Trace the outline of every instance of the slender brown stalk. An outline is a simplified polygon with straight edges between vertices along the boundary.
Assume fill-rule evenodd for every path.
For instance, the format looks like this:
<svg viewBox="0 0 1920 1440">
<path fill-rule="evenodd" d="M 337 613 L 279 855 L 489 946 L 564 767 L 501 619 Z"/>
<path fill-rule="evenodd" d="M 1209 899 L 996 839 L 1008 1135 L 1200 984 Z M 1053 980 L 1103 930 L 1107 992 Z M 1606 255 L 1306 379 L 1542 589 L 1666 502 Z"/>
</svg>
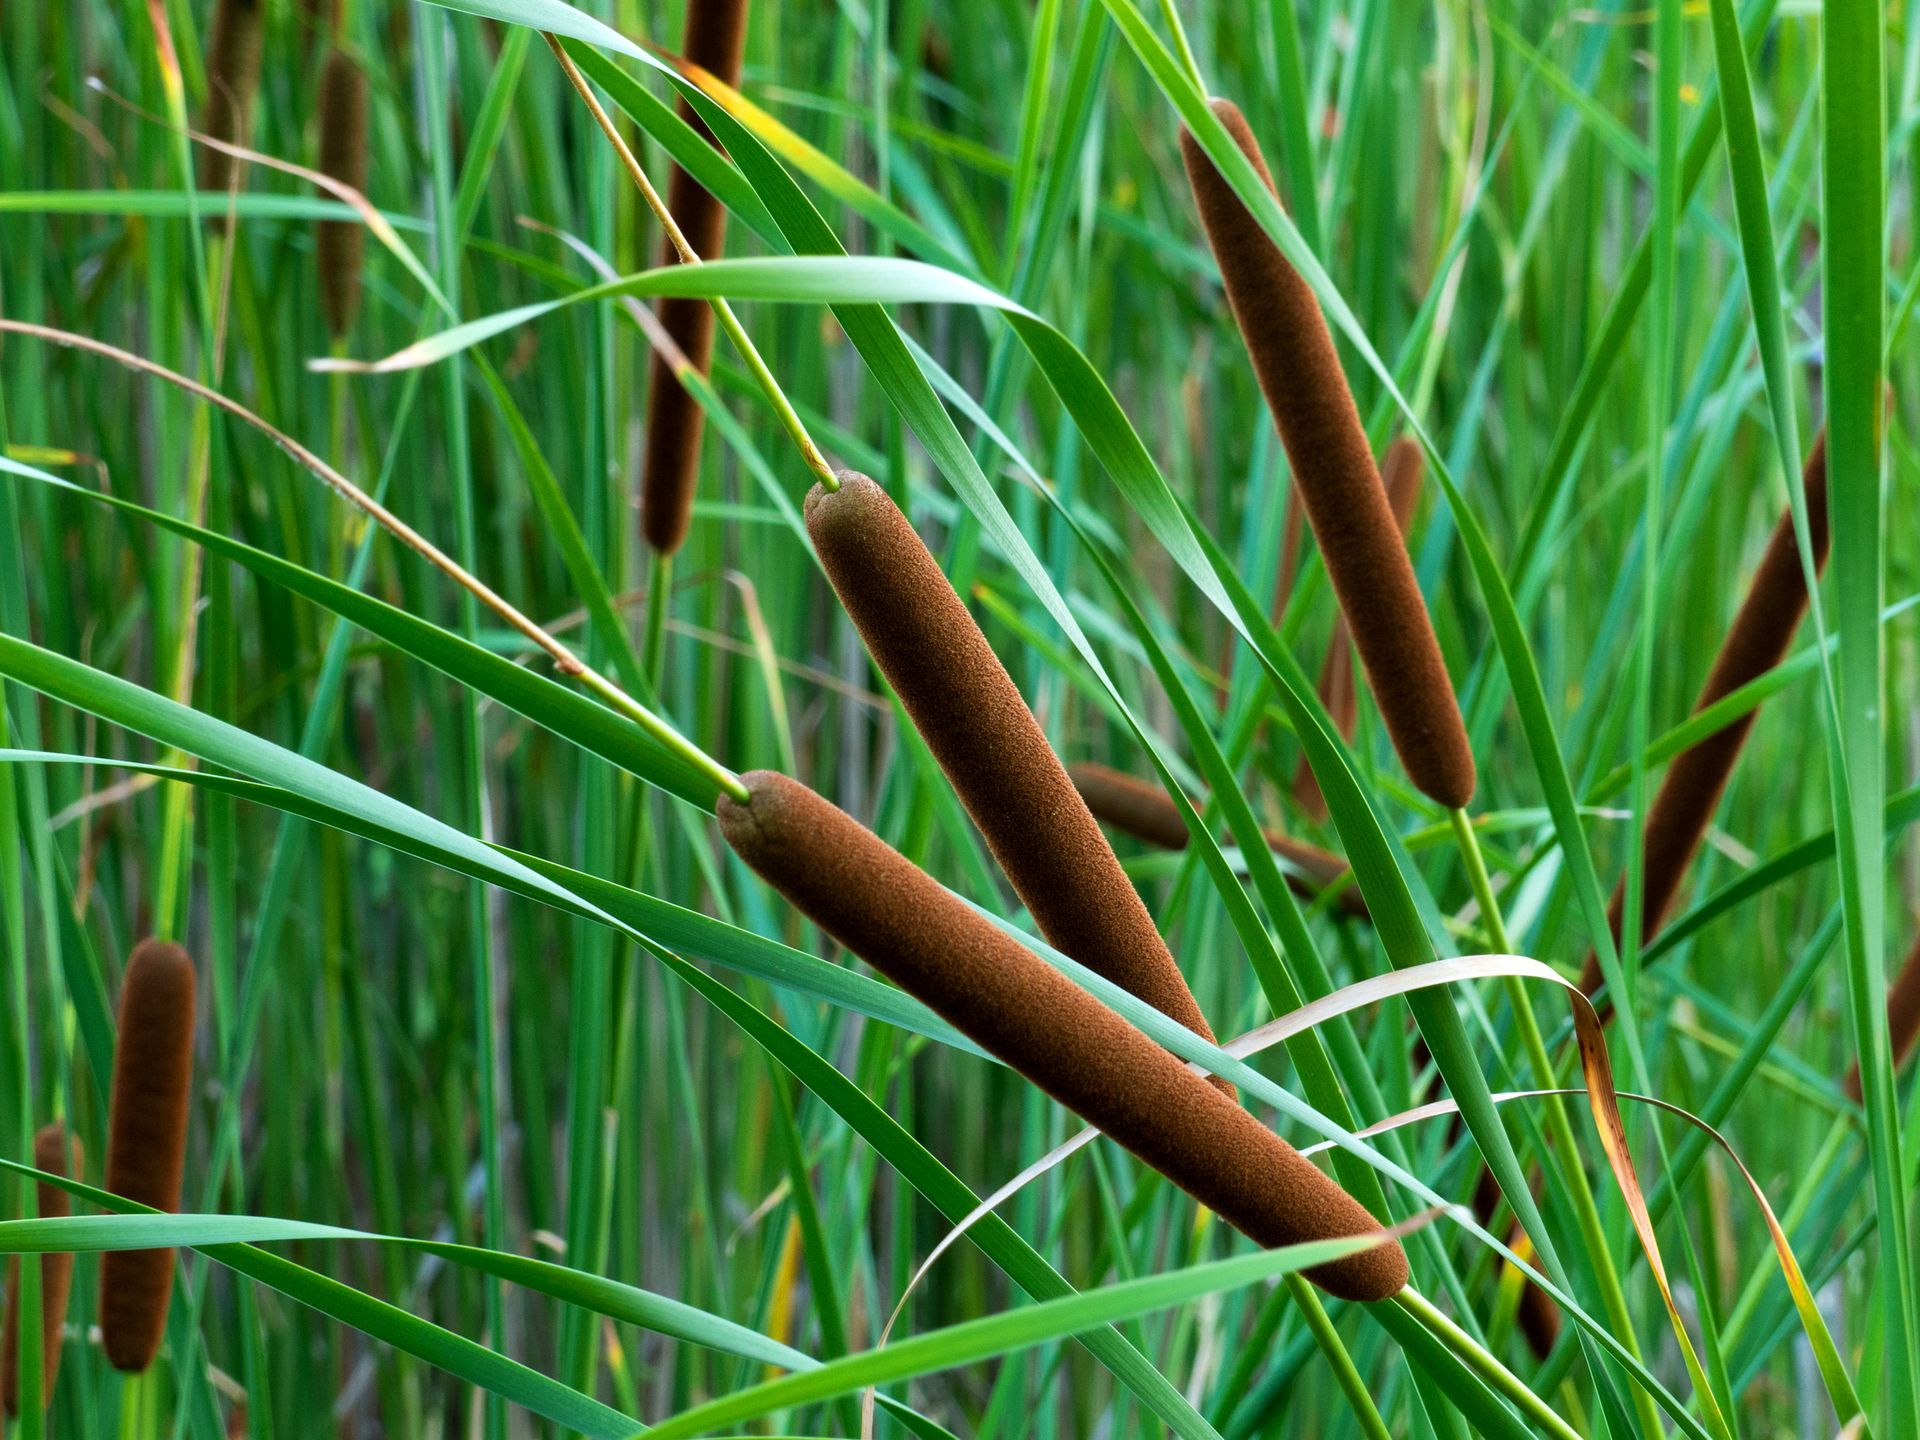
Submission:
<svg viewBox="0 0 1920 1440">
<path fill-rule="evenodd" d="M 643 537 L 656 552 L 670 556 L 683 545 L 691 519 L 705 415 L 664 357 L 656 351 L 651 363 L 640 507 Z M 684 58 L 732 86 L 737 85 L 743 60 L 748 0 L 689 0 L 683 46 Z M 699 259 L 716 259 L 723 250 L 727 215 L 724 206 L 681 167 L 673 167 L 666 206 Z M 668 296 L 658 302 L 658 317 L 694 369 L 704 376 L 711 366 L 715 317 L 708 300 Z M 712 134 L 683 99 L 680 103 L 680 115 L 712 143 Z M 676 247 L 664 245 L 662 264 L 681 263 Z"/>
<path fill-rule="evenodd" d="M 1910 1058 L 1920 1037 L 1920 939 L 1916 941 L 1888 989 L 1887 1009 L 1893 1070 L 1898 1073 Z M 1863 1098 L 1859 1066 L 1857 1062 L 1850 1067 L 1843 1088 L 1848 1098 L 1857 1105 Z"/>
<path fill-rule="evenodd" d="M 1213 1034 L 1151 917 L 1017 688 L 923 542 L 884 490 L 868 477 L 847 472 L 837 492 L 815 485 L 805 504 L 806 522 L 824 567 L 876 664 L 888 680 L 1048 942 L 1209 1040 Z"/>
<path fill-rule="evenodd" d="M 40 1256 L 42 1371 L 41 1393 L 43 1405 L 51 1401 L 60 1365 L 63 1333 L 69 1301 L 74 1257 L 69 1253 L 47 1253 Z M 4 1329 L 0 1339 L 0 1400 L 9 1418 L 20 1415 L 20 1256 L 14 1256 L 9 1265 Z M 83 1150 L 76 1136 L 70 1140 L 65 1125 L 52 1123 L 40 1128 L 35 1137 L 33 1165 L 40 1171 L 69 1178 L 78 1178 L 84 1170 Z M 43 1218 L 59 1218 L 71 1214 L 71 1199 L 67 1192 L 43 1181 L 36 1183 L 37 1214 Z"/>
<path fill-rule="evenodd" d="M 1351 740 L 1357 724 L 1358 706 L 1352 659 L 1351 635 L 1344 610 L 1337 615 L 1318 681 L 1318 693 L 1342 735 Z M 1402 436 L 1390 446 L 1381 474 L 1396 527 L 1405 540 L 1418 500 L 1424 469 L 1424 455 L 1416 441 Z M 1294 782 L 1294 798 L 1311 818 L 1324 821 L 1329 813 L 1325 799 L 1304 755 L 1299 763 Z"/>
<path fill-rule="evenodd" d="M 364 72 L 342 51 L 336 48 L 329 52 L 322 72 L 319 97 L 320 171 L 364 193 L 368 175 L 368 83 Z M 351 330 L 360 305 L 366 228 L 357 221 L 321 220 L 315 228 L 316 255 L 322 307 L 331 335 L 338 339 Z"/>
<path fill-rule="evenodd" d="M 181 1191 L 190 1100 L 196 975 L 191 960 L 177 944 L 149 939 L 136 946 L 126 970 L 119 1009 L 109 1119 L 106 1188 L 115 1194 L 161 1211 L 176 1211 Z M 121 1371 L 136 1373 L 149 1367 L 162 1341 L 172 1288 L 174 1252 L 168 1248 L 105 1253 L 100 1268 L 100 1326 L 108 1360 Z"/>
<path fill-rule="evenodd" d="M 1336 1182 L 1163 1048 L 955 896 L 849 816 L 797 781 L 760 770 L 743 775 L 748 801 L 721 800 L 718 820 L 729 844 L 758 874 L 829 934 L 1060 1102 L 1113 1138 L 1262 1245 L 1276 1246 L 1369 1232 L 1379 1223 Z M 1405 1286 L 1409 1272 L 1399 1243 L 1391 1241 L 1306 1273 L 1318 1284 L 1344 1299 L 1381 1300 Z"/>
<path fill-rule="evenodd" d="M 1103 765 L 1083 762 L 1068 766 L 1068 775 L 1093 815 L 1103 823 L 1160 849 L 1183 850 L 1190 838 L 1176 805 L 1159 787 Z M 1350 866 L 1336 854 L 1272 829 L 1261 831 L 1265 843 L 1300 872 L 1287 874 L 1288 885 L 1305 898 L 1315 898 L 1321 891 L 1350 876 Z M 1334 901 L 1346 912 L 1360 918 L 1367 918 L 1366 904 L 1355 885 L 1348 884 Z"/>
<path fill-rule="evenodd" d="M 1325 320 L 1311 289 L 1279 250 L 1188 131 L 1179 137 L 1187 174 L 1238 325 L 1288 455 L 1303 507 L 1373 688 L 1386 727 L 1409 777 L 1427 796 L 1450 810 L 1465 808 L 1475 791 L 1474 762 L 1450 678 Z M 1245 119 L 1231 102 L 1215 98 L 1210 106 L 1271 191 L 1273 182 Z"/>
<path fill-rule="evenodd" d="M 1671 762 L 1651 807 L 1643 831 L 1642 944 L 1652 939 L 1664 922 L 1710 824 L 1758 713 L 1753 711 L 1690 747 Z M 1809 603 L 1790 508 L 1779 520 L 1694 708 L 1696 713 L 1766 673 L 1783 659 Z M 1804 465 L 1803 484 L 1816 569 L 1823 567 L 1829 547 L 1825 434 L 1819 436 Z M 1609 924 L 1617 945 L 1621 936 L 1625 897 L 1624 876 L 1611 898 Z M 1590 951 L 1579 980 L 1582 989 L 1591 996 L 1603 982 L 1597 956 Z"/>
</svg>

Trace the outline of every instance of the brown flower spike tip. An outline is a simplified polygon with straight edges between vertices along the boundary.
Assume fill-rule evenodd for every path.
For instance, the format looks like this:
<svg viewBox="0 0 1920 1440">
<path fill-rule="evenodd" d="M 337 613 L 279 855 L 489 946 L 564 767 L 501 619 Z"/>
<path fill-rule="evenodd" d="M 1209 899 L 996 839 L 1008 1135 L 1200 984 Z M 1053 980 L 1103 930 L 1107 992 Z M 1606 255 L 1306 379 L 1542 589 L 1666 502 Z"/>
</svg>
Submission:
<svg viewBox="0 0 1920 1440">
<path fill-rule="evenodd" d="M 1458 705 L 1433 628 L 1324 318 L 1312 291 L 1267 235 L 1189 132 L 1181 130 L 1180 143 L 1189 181 L 1237 323 L 1279 431 L 1310 526 L 1373 688 L 1386 727 L 1411 781 L 1434 801 L 1452 810 L 1466 807 L 1475 792 L 1475 767 Z M 1231 102 L 1215 98 L 1211 107 L 1268 186 L 1273 182 L 1245 119 Z"/>
<path fill-rule="evenodd" d="M 1710 824 L 1757 715 L 1756 710 L 1693 745 L 1671 761 L 1647 816 L 1643 839 L 1642 942 L 1650 940 L 1661 927 Z M 1782 660 L 1808 607 L 1808 596 L 1790 509 L 1780 517 L 1694 709 L 1704 709 L 1776 666 Z M 1829 548 L 1825 434 L 1819 436 L 1804 465 L 1803 481 L 1815 567 L 1823 569 Z M 1616 944 L 1620 938 L 1625 899 L 1623 878 L 1612 896 L 1608 919 Z M 1580 977 L 1580 987 L 1591 996 L 1603 980 L 1596 954 L 1589 953 Z"/>
<path fill-rule="evenodd" d="M 128 964 L 120 1003 L 110 1105 L 106 1189 L 163 1212 L 177 1211 L 181 1189 L 190 1096 L 196 975 L 191 961 L 179 945 L 150 939 L 138 944 Z M 134 1374 L 148 1368 L 161 1345 L 172 1288 L 174 1253 L 170 1248 L 105 1253 L 100 1267 L 100 1322 L 106 1356 L 117 1369 Z"/>
<path fill-rule="evenodd" d="M 1327 1175 L 1163 1048 L 967 905 L 849 816 L 794 779 L 762 770 L 741 777 L 750 795 L 745 803 L 722 797 L 717 812 L 726 841 L 747 864 L 822 929 L 1068 1108 L 1099 1128 L 1262 1245 L 1271 1247 L 1367 1232 L 1378 1227 L 1372 1216 Z M 1402 1246 L 1391 1241 L 1306 1273 L 1336 1296 L 1357 1301 L 1383 1300 L 1405 1286 L 1409 1271 Z"/>
<path fill-rule="evenodd" d="M 815 485 L 804 504 L 807 526 L 830 580 L 868 648 L 1043 934 L 1052 945 L 1211 1041 L 1214 1036 L 1155 924 L 1018 690 L 924 543 L 884 490 L 863 474 L 843 473 L 837 492 Z"/>
<path fill-rule="evenodd" d="M 330 51 L 322 72 L 319 101 L 320 171 L 364 194 L 368 175 L 368 84 L 366 76 L 343 51 Z M 360 305 L 365 237 L 364 227 L 356 221 L 322 220 L 316 225 L 316 255 L 323 312 L 332 337 L 339 338 L 351 330 Z"/>
<path fill-rule="evenodd" d="M 705 419 L 699 404 L 680 382 L 668 361 L 655 351 L 651 361 L 640 506 L 643 539 L 658 554 L 671 555 L 683 544 L 690 524 Z M 744 52 L 747 17 L 747 0 L 689 0 L 683 44 L 684 58 L 732 86 L 738 85 Z M 682 168 L 673 167 L 666 205 L 693 252 L 704 261 L 722 253 L 727 218 L 724 206 Z M 710 372 L 715 318 L 709 301 L 699 298 L 665 297 L 657 303 L 660 322 L 700 375 Z M 714 137 L 682 98 L 678 113 L 710 142 Z M 670 243 L 664 249 L 662 264 L 679 263 Z"/>
<path fill-rule="evenodd" d="M 1183 850 L 1190 839 L 1175 803 L 1158 786 L 1102 764 L 1082 762 L 1068 766 L 1069 777 L 1096 819 L 1147 844 L 1170 850 Z M 1336 854 L 1269 828 L 1261 832 L 1266 844 L 1301 873 L 1287 875 L 1289 886 L 1306 899 L 1349 875 L 1349 865 Z M 1365 903 L 1356 886 L 1348 884 L 1334 901 L 1346 912 L 1362 919 L 1368 915 Z"/>
<path fill-rule="evenodd" d="M 41 1269 L 42 1398 L 51 1401 L 61 1359 L 62 1336 L 70 1295 L 74 1256 L 70 1253 L 47 1253 L 39 1257 Z M 9 1418 L 20 1415 L 20 1256 L 15 1256 L 9 1264 L 4 1328 L 0 1344 L 0 1399 Z M 33 1167 L 47 1173 L 76 1179 L 84 1169 L 83 1152 L 77 1137 L 70 1141 L 65 1127 L 57 1122 L 42 1127 L 35 1136 Z M 36 1214 L 43 1218 L 60 1218 L 71 1214 L 71 1199 L 67 1192 L 43 1181 L 36 1184 Z"/>
</svg>

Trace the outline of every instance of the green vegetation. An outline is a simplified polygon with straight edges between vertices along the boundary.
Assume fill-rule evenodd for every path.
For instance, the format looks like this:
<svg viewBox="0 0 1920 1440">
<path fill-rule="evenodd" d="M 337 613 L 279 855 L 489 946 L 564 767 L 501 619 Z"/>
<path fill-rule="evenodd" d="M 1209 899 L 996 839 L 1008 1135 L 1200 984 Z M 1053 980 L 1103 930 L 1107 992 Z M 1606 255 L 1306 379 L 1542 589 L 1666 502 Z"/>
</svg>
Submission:
<svg viewBox="0 0 1920 1440">
<path fill-rule="evenodd" d="M 1915 506 L 1912 169 L 1920 157 L 1920 33 L 1869 0 L 1572 6 L 1181 0 L 750 0 L 740 91 L 677 71 L 685 8 L 609 0 L 74 0 L 0 10 L 0 1229 L 21 1437 L 674 1435 L 1610 1437 L 1920 1434 L 1913 996 L 1885 1005 L 1920 915 Z M 712 812 L 752 769 L 798 777 L 1244 1104 L 1402 1234 L 1411 1287 L 1368 1305 L 1314 1287 L 1365 1242 L 1335 1237 L 1263 1251 L 1001 1063 L 972 1016 L 943 1018 L 823 935 L 733 853 Z M 814 554 L 802 499 L 841 467 L 872 475 L 927 543 L 1061 756 L 1146 779 L 1155 846 L 1108 831 L 1218 1045 L 1048 946 L 939 765 L 963 752 L 991 794 L 987 709 L 929 747 L 873 663 Z M 1326 314 L 1373 454 L 1411 437 L 1426 460 L 1406 543 L 1465 729 L 1464 810 L 1410 781 L 1361 668 L 1355 724 L 1318 689 L 1337 604 L 1187 182 L 1181 128 L 1230 229 L 1279 247 Z M 127 958 L 150 936 L 190 952 L 199 988 L 180 1215 L 102 1190 Z M 1799 474 L 1824 432 L 1832 555 L 1783 661 L 1689 715 L 1783 513 L 1808 576 L 1824 529 Z M 1675 757 L 1742 719 L 1753 727 L 1675 895 L 1641 826 Z M 100 1342 L 102 1254 L 176 1255 L 159 1358 L 123 1375 Z M 638 509 L 650 438 L 697 476 L 683 544 L 676 469 L 650 546 Z M 662 196 L 683 216 L 700 186 L 720 203 L 681 241 L 727 258 L 663 267 Z M 1398 738 L 1448 698 L 1430 667 L 1387 702 Z M 676 377 L 706 418 L 653 436 L 649 401 Z M 1235 101 L 1272 170 L 1280 204 L 1208 102 Z M 1344 856 L 1316 875 L 1263 828 Z M 1782 537 L 1769 583 L 1799 604 Z M 1587 963 L 1606 1030 L 1572 988 Z"/>
</svg>

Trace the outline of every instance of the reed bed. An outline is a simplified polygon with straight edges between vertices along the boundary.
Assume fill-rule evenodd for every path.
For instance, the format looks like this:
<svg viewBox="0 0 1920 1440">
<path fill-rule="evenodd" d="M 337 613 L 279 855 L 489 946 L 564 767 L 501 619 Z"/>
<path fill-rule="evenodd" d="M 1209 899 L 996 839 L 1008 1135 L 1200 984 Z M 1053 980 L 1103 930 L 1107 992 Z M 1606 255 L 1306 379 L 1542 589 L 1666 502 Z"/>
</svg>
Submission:
<svg viewBox="0 0 1920 1440">
<path fill-rule="evenodd" d="M 0 1093 L 0 1229 L 15 1380 L 55 1380 L 22 1437 L 740 1435 L 1243 1439 L 1920 1434 L 1920 1291 L 1912 1278 L 1916 857 L 1915 255 L 1913 38 L 1859 3 L 1662 5 L 1562 23 L 1523 7 L 1096 3 L 602 7 L 79 0 L 0 7 Z M 1739 1172 L 1683 1115 L 1623 1100 L 1625 1133 L 1683 1315 L 1678 1334 L 1586 1104 L 1481 1094 L 1582 1086 L 1560 986 L 1497 974 L 1399 997 L 1434 957 L 1533 956 L 1571 981 L 1608 934 L 1609 886 L 1644 842 L 1642 960 L 1605 1031 L 1617 1084 L 1711 1123 L 1765 1189 L 1815 1301 L 1799 1311 Z M 1831 553 L 1818 588 L 1824 652 L 1777 534 L 1780 483 L 1824 429 Z M 726 344 L 666 248 L 637 171 L 727 292 Z M 1513 1150 L 1479 1213 L 1566 1298 L 1549 1303 L 1463 1220 L 1500 1130 Z M 1322 1273 L 1284 1273 L 1287 1241 L 1372 1229 L 1405 1234 Z M 1695 754 L 1694 707 L 1741 675 L 1763 699 Z M 1231 1098 L 1180 1059 L 1211 1035 L 1248 1039 Z M 153 1121 L 130 1120 L 128 1067 L 190 1064 Z M 1155 779 L 1117 808 L 1059 756 L 1103 758 Z M 1272 1022 L 1359 983 L 1365 1002 L 1299 1032 Z M 284 161 L 370 192 L 374 229 Z M 1855 1071 L 1881 967 L 1890 1046 Z M 654 61 L 738 94 L 697 110 Z M 1767 633 L 1717 657 L 1771 585 Z M 1188 841 L 1175 784 L 1229 849 Z M 257 151 L 244 174 L 186 128 Z M 120 1217 L 81 1181 L 144 1203 Z"/>
</svg>

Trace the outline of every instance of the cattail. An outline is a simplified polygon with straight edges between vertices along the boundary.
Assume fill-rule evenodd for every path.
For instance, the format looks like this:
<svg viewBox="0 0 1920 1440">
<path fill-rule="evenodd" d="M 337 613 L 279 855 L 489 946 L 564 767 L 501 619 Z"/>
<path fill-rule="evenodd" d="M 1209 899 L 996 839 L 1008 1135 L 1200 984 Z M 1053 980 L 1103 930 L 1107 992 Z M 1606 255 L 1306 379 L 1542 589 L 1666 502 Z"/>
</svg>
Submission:
<svg viewBox="0 0 1920 1440">
<path fill-rule="evenodd" d="M 1897 1073 L 1910 1057 L 1920 1036 L 1920 941 L 1916 941 L 1888 990 L 1887 1011 L 1893 1069 Z M 1863 1096 L 1859 1067 L 1857 1062 L 1850 1069 L 1844 1083 L 1846 1096 L 1857 1105 Z"/>
<path fill-rule="evenodd" d="M 1475 791 L 1474 763 L 1455 695 L 1431 623 L 1329 332 L 1313 292 L 1280 252 L 1191 135 L 1183 129 L 1180 139 L 1187 173 L 1230 303 L 1290 461 L 1295 484 L 1333 587 L 1369 676 L 1386 727 L 1410 779 L 1429 797 L 1451 810 L 1466 807 Z M 1215 98 L 1211 107 L 1271 191 L 1273 182 L 1245 119 L 1233 103 Z"/>
<path fill-rule="evenodd" d="M 330 51 L 322 72 L 319 97 L 320 171 L 364 194 L 368 173 L 368 81 L 363 71 L 341 50 Z M 316 253 L 322 307 L 330 332 L 336 339 L 351 331 L 360 303 L 365 236 L 363 225 L 355 221 L 321 220 L 315 229 Z"/>
<path fill-rule="evenodd" d="M 794 779 L 765 771 L 743 775 L 748 801 L 720 800 L 718 818 L 727 842 L 748 865 L 821 928 L 1069 1109 L 1096 1126 L 1262 1245 L 1276 1246 L 1367 1232 L 1378 1226 L 1367 1210 L 1303 1156 L 1140 1031 L 975 911 L 852 818 Z M 1378 1300 L 1399 1291 L 1409 1274 L 1400 1244 L 1388 1242 L 1307 1273 L 1331 1293 L 1353 1300 Z"/>
<path fill-rule="evenodd" d="M 217 0 L 206 58 L 208 94 L 199 129 L 216 140 L 243 146 L 249 139 L 252 113 L 259 85 L 263 44 L 264 0 Z M 234 172 L 243 162 L 210 146 L 199 148 L 199 186 L 203 190 L 224 195 L 234 183 Z"/>
<path fill-rule="evenodd" d="M 1342 735 L 1351 740 L 1357 724 L 1358 709 L 1352 662 L 1351 637 L 1345 614 L 1338 613 L 1318 681 L 1318 694 Z M 1417 442 L 1403 436 L 1390 445 L 1381 476 L 1396 526 L 1404 542 L 1417 504 L 1423 474 L 1424 455 Z M 1294 798 L 1313 819 L 1326 820 L 1329 809 L 1305 756 L 1300 760 L 1294 783 Z"/>
<path fill-rule="evenodd" d="M 1211 1041 L 1212 1033 L 1146 908 L 1013 682 L 925 545 L 885 491 L 867 476 L 845 473 L 834 493 L 816 484 L 805 502 L 806 523 L 827 573 L 879 669 L 885 675 L 1044 936 L 1052 945 Z"/>
<path fill-rule="evenodd" d="M 41 1284 L 42 1401 L 52 1397 L 60 1361 L 62 1336 L 71 1288 L 73 1257 L 72 1253 L 47 1253 L 39 1256 Z M 0 1341 L 0 1399 L 9 1418 L 20 1415 L 19 1353 L 20 1349 L 20 1257 L 15 1256 L 10 1264 L 3 1334 Z M 33 1165 L 38 1170 L 72 1179 L 83 1171 L 83 1152 L 76 1136 L 70 1140 L 65 1127 L 57 1122 L 42 1127 L 35 1136 Z M 71 1199 L 65 1190 L 41 1181 L 36 1186 L 37 1214 L 44 1218 L 65 1217 L 71 1213 Z"/>
<path fill-rule="evenodd" d="M 1183 850 L 1190 838 L 1176 805 L 1159 787 L 1103 765 L 1085 762 L 1068 766 L 1068 776 L 1095 818 L 1158 849 Z M 1349 865 L 1338 855 L 1275 830 L 1262 830 L 1263 841 L 1301 873 L 1286 875 L 1290 887 L 1308 899 L 1349 876 Z M 1367 915 L 1365 901 L 1354 885 L 1342 889 L 1336 902 L 1344 910 L 1362 919 Z"/>
<path fill-rule="evenodd" d="M 704 422 L 703 410 L 675 375 L 672 367 L 657 351 L 652 357 L 640 504 L 642 536 L 658 554 L 672 555 L 684 542 L 691 518 Z M 684 38 L 684 57 L 731 86 L 738 84 L 743 59 L 747 16 L 747 0 L 689 0 Z M 703 261 L 721 255 L 727 215 L 721 203 L 678 165 L 669 178 L 668 209 L 694 253 Z M 715 319 L 710 302 L 698 298 L 666 297 L 658 302 L 658 316 L 693 368 L 704 376 L 710 370 Z M 680 115 L 711 141 L 713 135 L 682 99 Z M 678 255 L 669 244 L 663 254 L 663 264 L 677 263 Z"/>
<path fill-rule="evenodd" d="M 1713 817 L 1757 714 L 1753 711 L 1694 745 L 1672 760 L 1649 811 L 1643 834 L 1642 942 L 1651 939 L 1662 924 Z M 1808 594 L 1789 509 L 1780 519 L 1694 708 L 1703 709 L 1767 672 L 1782 660 L 1808 606 Z M 1819 436 L 1804 465 L 1803 482 L 1816 572 L 1824 566 L 1829 546 L 1825 434 Z M 1621 934 L 1625 897 L 1623 880 L 1612 897 L 1608 921 L 1617 944 Z M 1581 987 L 1591 996 L 1603 980 L 1596 955 L 1589 953 L 1580 978 Z"/>
<path fill-rule="evenodd" d="M 176 944 L 149 939 L 138 944 L 128 964 L 120 1003 L 110 1105 L 106 1188 L 115 1194 L 161 1211 L 177 1210 L 181 1189 L 191 1080 L 195 992 L 195 969 L 185 952 Z M 171 1294 L 174 1252 L 170 1249 L 145 1249 L 104 1254 L 100 1271 L 100 1321 L 106 1355 L 116 1369 L 136 1373 L 147 1369 L 160 1347 Z"/>
</svg>

